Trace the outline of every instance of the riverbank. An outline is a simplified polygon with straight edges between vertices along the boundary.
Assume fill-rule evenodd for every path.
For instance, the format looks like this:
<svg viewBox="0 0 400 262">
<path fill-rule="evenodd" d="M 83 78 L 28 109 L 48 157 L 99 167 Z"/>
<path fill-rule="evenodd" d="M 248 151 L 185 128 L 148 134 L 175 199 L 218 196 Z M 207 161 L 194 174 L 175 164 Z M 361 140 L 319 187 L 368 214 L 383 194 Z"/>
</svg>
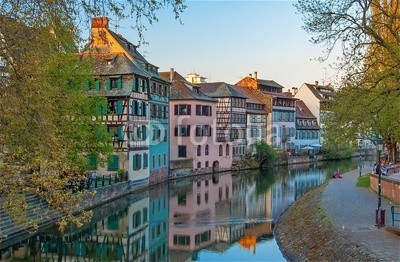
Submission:
<svg viewBox="0 0 400 262">
<path fill-rule="evenodd" d="M 400 242 L 399 237 L 386 231 L 383 228 L 379 229 L 374 226 L 374 209 L 376 202 L 376 196 L 369 189 L 361 188 L 356 188 L 354 183 L 358 176 L 356 170 L 345 174 L 341 180 L 331 180 L 319 187 L 309 192 L 284 212 L 277 222 L 275 229 L 275 236 L 282 252 L 288 261 L 306 261 L 310 260 L 321 261 L 337 261 L 341 260 L 364 261 L 395 261 L 399 259 L 400 253 L 398 249 Z M 383 199 L 382 206 L 387 209 L 390 203 Z"/>
</svg>

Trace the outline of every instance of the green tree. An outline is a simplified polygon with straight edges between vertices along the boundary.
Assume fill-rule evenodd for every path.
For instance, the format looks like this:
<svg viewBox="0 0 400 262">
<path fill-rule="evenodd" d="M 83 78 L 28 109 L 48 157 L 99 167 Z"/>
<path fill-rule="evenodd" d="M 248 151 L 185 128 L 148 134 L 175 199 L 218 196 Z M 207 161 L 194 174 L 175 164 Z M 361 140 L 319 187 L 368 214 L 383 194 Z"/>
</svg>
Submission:
<svg viewBox="0 0 400 262">
<path fill-rule="evenodd" d="M 399 0 L 345 0 L 341 1 L 329 0 L 299 0 L 296 5 L 297 9 L 303 16 L 304 25 L 303 28 L 312 35 L 311 41 L 316 44 L 326 45 L 327 51 L 327 55 L 321 59 L 327 59 L 335 47 L 340 45 L 342 51 L 342 55 L 337 65 L 342 71 L 344 77 L 343 86 L 348 82 L 353 84 L 362 80 L 365 87 L 372 88 L 377 87 L 384 79 L 393 82 L 391 86 L 386 86 L 385 93 L 390 93 L 397 96 L 400 96 L 400 73 L 398 69 L 400 66 L 400 39 L 399 35 L 400 15 L 400 5 Z"/>
<path fill-rule="evenodd" d="M 396 160 L 396 145 L 399 141 L 400 91 L 400 0 L 347 0 L 343 1 L 299 0 L 296 6 L 299 12 L 303 14 L 305 31 L 315 34 L 311 41 L 317 44 L 326 44 L 328 56 L 336 45 L 341 44 L 343 54 L 338 64 L 344 77 L 340 87 L 343 89 L 338 92 L 336 99 L 331 108 L 332 113 L 325 122 L 327 143 L 332 145 L 345 143 L 350 144 L 357 138 L 371 139 L 372 134 L 376 134 L 384 138 L 385 144 L 389 151 L 390 160 Z"/>
<path fill-rule="evenodd" d="M 171 5 L 176 18 L 184 10 L 185 6 L 182 1 L 167 0 L 163 1 L 142 0 L 114 1 L 103 0 L 97 1 L 79 1 L 3 0 L 0 4 L 0 163 L 0 186 L 1 208 L 22 225 L 36 229 L 39 219 L 49 217 L 50 213 L 63 215 L 58 222 L 60 230 L 64 229 L 68 222 L 73 222 L 78 225 L 90 218 L 90 212 L 75 213 L 83 206 L 90 196 L 84 192 L 74 192 L 65 188 L 70 181 L 84 179 L 84 172 L 89 169 L 87 156 L 96 156 L 105 161 L 112 148 L 110 143 L 111 139 L 101 118 L 96 117 L 98 106 L 107 106 L 104 98 L 86 95 L 83 89 L 85 80 L 91 80 L 91 61 L 83 61 L 75 54 L 85 39 L 81 38 L 82 33 L 79 29 L 87 30 L 91 16 L 111 14 L 119 19 L 133 19 L 141 42 L 145 25 L 144 20 L 151 24 L 157 20 L 157 11 Z M 31 195 L 38 196 L 45 200 L 49 208 L 49 213 L 41 213 L 41 218 L 33 219 L 27 216 L 27 210 L 33 209 L 29 205 L 26 197 Z"/>
<path fill-rule="evenodd" d="M 255 144 L 256 153 L 255 154 L 255 159 L 256 159 L 258 163 L 260 168 L 264 166 L 271 166 L 276 158 L 277 158 L 277 154 L 275 150 L 269 145 L 264 141 L 260 141 Z"/>
</svg>

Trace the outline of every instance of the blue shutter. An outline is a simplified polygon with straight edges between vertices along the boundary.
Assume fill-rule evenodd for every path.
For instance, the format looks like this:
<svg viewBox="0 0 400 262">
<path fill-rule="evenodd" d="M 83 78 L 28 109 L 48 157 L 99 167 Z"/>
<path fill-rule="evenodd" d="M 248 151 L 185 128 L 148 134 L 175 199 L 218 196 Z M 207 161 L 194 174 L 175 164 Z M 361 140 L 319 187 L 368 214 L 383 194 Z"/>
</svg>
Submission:
<svg viewBox="0 0 400 262">
<path fill-rule="evenodd" d="M 138 101 L 137 105 L 138 103 L 137 108 L 138 108 L 137 111 L 137 115 L 141 116 L 142 114 L 142 102 Z"/>
<path fill-rule="evenodd" d="M 141 164 L 142 160 L 142 156 L 143 155 L 139 154 L 137 156 L 137 170 L 141 169 L 142 163 Z"/>
<path fill-rule="evenodd" d="M 137 170 L 137 157 L 136 156 L 138 155 L 133 155 L 133 160 L 132 158 L 133 164 L 133 170 Z"/>
<path fill-rule="evenodd" d="M 143 90 L 141 91 L 146 92 L 147 88 L 147 81 L 143 80 Z"/>
<path fill-rule="evenodd" d="M 118 140 L 123 140 L 123 126 L 118 126 L 117 130 Z"/>
<path fill-rule="evenodd" d="M 108 165 L 108 171 L 117 171 L 119 167 L 119 159 L 118 155 L 112 155 L 109 160 Z"/>
<path fill-rule="evenodd" d="M 98 91 L 100 90 L 101 83 L 100 80 L 96 80 L 95 83 L 95 90 Z"/>
<path fill-rule="evenodd" d="M 118 100 L 117 105 L 117 114 L 119 115 L 123 114 L 123 102 L 122 100 Z"/>
<path fill-rule="evenodd" d="M 87 80 L 85 82 L 85 88 L 84 86 L 85 91 L 89 91 L 90 89 L 90 82 L 91 81 Z"/>
<path fill-rule="evenodd" d="M 108 79 L 106 81 L 106 90 L 110 90 L 111 88 L 111 81 L 112 80 Z"/>
<path fill-rule="evenodd" d="M 117 89 L 122 89 L 122 80 L 120 77 L 117 81 Z"/>
<path fill-rule="evenodd" d="M 85 242 L 79 241 L 80 242 L 76 242 L 75 248 L 75 252 L 76 256 L 86 256 L 86 247 Z"/>
<path fill-rule="evenodd" d="M 146 169 L 148 166 L 148 154 L 146 153 L 144 153 L 143 158 L 143 169 Z"/>
<path fill-rule="evenodd" d="M 137 81 L 138 83 L 138 78 L 134 77 L 133 78 L 133 86 L 132 90 L 135 92 L 137 92 L 137 88 L 138 84 Z"/>
<path fill-rule="evenodd" d="M 96 105 L 96 115 L 99 116 L 102 114 L 102 107 L 100 105 Z"/>
<path fill-rule="evenodd" d="M 90 170 L 96 170 L 97 168 L 97 157 L 94 155 L 90 155 L 87 157 L 88 161 L 88 165 Z"/>
<path fill-rule="evenodd" d="M 142 139 L 145 140 L 146 140 L 147 134 L 147 128 L 144 124 L 142 127 Z"/>
<path fill-rule="evenodd" d="M 146 102 L 143 101 L 142 104 L 142 115 L 145 116 L 147 115 L 147 107 Z"/>
</svg>

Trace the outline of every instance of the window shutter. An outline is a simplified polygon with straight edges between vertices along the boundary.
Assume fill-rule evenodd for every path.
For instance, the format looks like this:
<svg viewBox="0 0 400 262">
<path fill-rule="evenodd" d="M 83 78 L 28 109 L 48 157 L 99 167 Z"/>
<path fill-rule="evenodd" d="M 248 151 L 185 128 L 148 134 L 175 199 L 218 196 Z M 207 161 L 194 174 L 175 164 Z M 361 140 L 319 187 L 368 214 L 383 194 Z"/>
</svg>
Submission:
<svg viewBox="0 0 400 262">
<path fill-rule="evenodd" d="M 102 107 L 99 105 L 97 105 L 96 108 L 96 115 L 100 116 L 102 113 Z"/>
<path fill-rule="evenodd" d="M 137 78 L 135 77 L 133 77 L 133 82 L 132 91 L 136 92 L 137 90 Z"/>
<path fill-rule="evenodd" d="M 142 103 L 143 102 L 139 101 L 137 103 L 137 114 L 138 116 L 142 116 Z"/>
<path fill-rule="evenodd" d="M 144 153 L 143 158 L 143 169 L 146 169 L 148 166 L 148 154 L 146 153 Z"/>
<path fill-rule="evenodd" d="M 191 115 L 191 105 L 187 105 L 187 115 Z"/>
<path fill-rule="evenodd" d="M 88 161 L 89 169 L 92 170 L 98 169 L 97 168 L 97 159 L 96 155 L 90 155 L 87 157 Z"/>
<path fill-rule="evenodd" d="M 100 90 L 100 86 L 101 84 L 100 80 L 96 80 L 95 83 L 95 90 L 98 91 Z"/>
<path fill-rule="evenodd" d="M 175 126 L 174 131 L 174 135 L 177 136 L 178 136 L 178 126 Z"/>
<path fill-rule="evenodd" d="M 145 140 L 146 140 L 147 134 L 147 129 L 145 125 L 143 125 L 142 128 L 142 139 Z"/>
<path fill-rule="evenodd" d="M 178 109 L 178 105 L 175 105 L 174 108 L 174 113 L 175 115 L 179 115 L 178 112 L 179 114 Z"/>
<path fill-rule="evenodd" d="M 134 155 L 133 158 L 133 170 L 137 170 L 137 157 L 136 156 L 138 155 Z"/>
<path fill-rule="evenodd" d="M 147 88 L 147 81 L 143 80 L 144 81 L 143 84 L 143 90 L 141 91 L 146 92 Z"/>
<path fill-rule="evenodd" d="M 111 88 L 111 81 L 112 80 L 108 79 L 106 81 L 106 90 L 110 90 Z"/>
<path fill-rule="evenodd" d="M 147 114 L 147 107 L 146 102 L 143 101 L 142 104 L 142 116 L 146 116 Z"/>
<path fill-rule="evenodd" d="M 142 84 L 141 84 L 143 80 L 139 78 L 138 79 L 136 87 L 136 92 L 141 92 L 141 88 Z"/>
<path fill-rule="evenodd" d="M 123 140 L 123 126 L 118 126 L 117 130 L 118 140 Z"/>
<path fill-rule="evenodd" d="M 102 113 L 103 115 L 107 115 L 108 111 L 108 110 L 107 106 L 103 106 L 102 109 Z"/>
<path fill-rule="evenodd" d="M 85 82 L 85 88 L 84 86 L 85 91 L 89 91 L 90 89 L 90 82 L 91 81 L 87 80 Z"/>
<path fill-rule="evenodd" d="M 110 159 L 109 158 L 108 169 L 110 171 L 117 171 L 119 167 L 119 159 L 118 155 L 112 155 Z"/>
<path fill-rule="evenodd" d="M 141 169 L 142 167 L 142 155 L 140 154 L 138 154 L 138 169 Z"/>
<path fill-rule="evenodd" d="M 122 80 L 120 77 L 117 81 L 117 89 L 122 89 Z"/>
<path fill-rule="evenodd" d="M 123 102 L 122 100 L 118 100 L 117 105 L 118 106 L 117 109 L 117 113 L 118 115 L 122 115 L 123 113 Z"/>
<path fill-rule="evenodd" d="M 136 134 L 138 138 L 138 140 L 142 140 L 142 126 L 138 126 L 136 132 Z"/>
</svg>

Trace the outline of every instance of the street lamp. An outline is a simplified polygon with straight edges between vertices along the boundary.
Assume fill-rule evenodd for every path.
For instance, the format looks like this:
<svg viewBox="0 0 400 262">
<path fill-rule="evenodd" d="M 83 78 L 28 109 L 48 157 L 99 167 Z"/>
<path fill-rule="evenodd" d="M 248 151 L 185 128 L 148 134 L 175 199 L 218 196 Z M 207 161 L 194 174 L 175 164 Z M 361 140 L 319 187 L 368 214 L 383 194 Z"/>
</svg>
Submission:
<svg viewBox="0 0 400 262">
<path fill-rule="evenodd" d="M 378 174 L 378 207 L 376 215 L 377 228 L 378 227 L 384 226 L 384 220 L 382 220 L 382 212 L 384 215 L 384 210 L 381 210 L 381 170 L 380 166 L 381 160 L 381 152 L 383 149 L 383 145 L 384 147 L 383 140 L 380 138 L 378 138 L 374 141 L 376 141 L 376 146 L 378 153 L 378 167 L 379 165 Z"/>
<path fill-rule="evenodd" d="M 361 150 L 363 142 L 363 141 L 361 138 L 358 142 L 359 154 L 359 177 L 361 177 L 361 167 L 362 169 L 361 162 Z"/>
</svg>

